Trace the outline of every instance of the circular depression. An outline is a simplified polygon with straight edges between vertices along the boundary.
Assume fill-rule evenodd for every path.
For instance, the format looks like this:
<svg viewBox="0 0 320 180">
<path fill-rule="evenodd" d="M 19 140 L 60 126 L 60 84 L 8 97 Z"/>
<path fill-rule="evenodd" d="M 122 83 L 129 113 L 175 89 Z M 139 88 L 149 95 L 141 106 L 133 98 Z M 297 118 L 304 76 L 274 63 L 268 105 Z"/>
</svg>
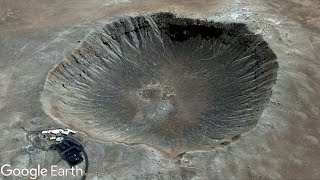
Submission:
<svg viewBox="0 0 320 180">
<path fill-rule="evenodd" d="M 221 23 L 185 18 L 179 18 L 169 13 L 157 13 L 152 15 L 121 18 L 88 35 L 77 49 L 72 52 L 67 58 L 57 65 L 48 74 L 41 97 L 45 112 L 62 123 L 85 133 L 89 136 L 101 140 L 123 142 L 129 144 L 147 144 L 169 153 L 176 154 L 186 151 L 211 147 L 217 144 L 219 140 L 231 138 L 247 131 L 254 127 L 271 95 L 271 88 L 275 81 L 278 67 L 275 55 L 266 42 L 259 36 L 249 31 L 244 23 Z"/>
</svg>

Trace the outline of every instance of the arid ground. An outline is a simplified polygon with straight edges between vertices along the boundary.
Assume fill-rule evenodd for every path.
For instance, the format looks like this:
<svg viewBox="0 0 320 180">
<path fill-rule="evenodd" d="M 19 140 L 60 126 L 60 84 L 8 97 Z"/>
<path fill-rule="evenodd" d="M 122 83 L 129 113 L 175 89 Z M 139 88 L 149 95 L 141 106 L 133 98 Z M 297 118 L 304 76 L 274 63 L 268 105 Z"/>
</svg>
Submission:
<svg viewBox="0 0 320 180">
<path fill-rule="evenodd" d="M 276 55 L 279 67 L 272 95 L 255 127 L 246 133 L 211 149 L 189 151 L 173 157 L 148 144 L 129 144 L 113 141 L 102 141 L 91 137 L 85 132 L 79 132 L 89 158 L 89 173 L 86 179 L 282 179 L 316 179 L 320 177 L 320 32 L 320 1 L 316 0 L 162 0 L 155 1 L 132 0 L 94 0 L 90 1 L 80 0 L 0 0 L 0 165 L 9 164 L 16 168 L 48 167 L 56 165 L 62 168 L 68 168 L 68 164 L 62 160 L 55 151 L 43 151 L 32 147 L 26 136 L 26 131 L 38 131 L 56 128 L 76 128 L 71 125 L 67 126 L 46 113 L 40 99 L 48 73 L 77 47 L 88 34 L 121 17 L 145 15 L 162 11 L 176 14 L 180 17 L 196 18 L 219 22 L 230 22 L 245 23 L 251 31 L 262 36 Z M 80 179 L 80 177 L 48 177 L 38 179 Z M 0 177 L 0 179 L 18 179 L 15 177 Z"/>
</svg>

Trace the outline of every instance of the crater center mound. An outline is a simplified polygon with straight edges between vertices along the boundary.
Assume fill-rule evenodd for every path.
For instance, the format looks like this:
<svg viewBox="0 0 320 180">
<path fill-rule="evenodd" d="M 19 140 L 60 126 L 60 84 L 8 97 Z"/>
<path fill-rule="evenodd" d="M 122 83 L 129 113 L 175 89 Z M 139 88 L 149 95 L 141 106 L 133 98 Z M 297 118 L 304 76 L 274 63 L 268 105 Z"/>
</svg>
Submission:
<svg viewBox="0 0 320 180">
<path fill-rule="evenodd" d="M 244 23 L 222 23 L 186 18 L 180 18 L 170 13 L 157 13 L 151 15 L 121 18 L 92 33 L 64 60 L 49 72 L 41 98 L 45 112 L 62 123 L 99 140 L 123 142 L 129 144 L 147 144 L 173 155 L 192 150 L 209 148 L 218 144 L 224 139 L 230 139 L 253 128 L 258 121 L 265 105 L 269 101 L 272 86 L 275 82 L 278 66 L 275 55 L 266 42 L 259 36 L 249 31 Z"/>
</svg>

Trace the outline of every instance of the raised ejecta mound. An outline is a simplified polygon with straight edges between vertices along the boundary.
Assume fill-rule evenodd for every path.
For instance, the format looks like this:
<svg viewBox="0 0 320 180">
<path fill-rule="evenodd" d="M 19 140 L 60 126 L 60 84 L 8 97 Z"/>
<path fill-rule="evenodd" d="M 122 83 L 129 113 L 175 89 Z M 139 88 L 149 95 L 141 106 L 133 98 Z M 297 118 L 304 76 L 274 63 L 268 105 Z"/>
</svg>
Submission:
<svg viewBox="0 0 320 180">
<path fill-rule="evenodd" d="M 41 98 L 46 113 L 59 120 L 64 124 L 85 133 L 92 138 L 108 141 L 115 141 L 130 144 L 147 144 L 172 155 L 178 154 L 185 151 L 209 148 L 219 143 L 223 139 L 228 139 L 247 131 L 255 126 L 271 94 L 271 88 L 275 81 L 278 66 L 275 60 L 276 56 L 261 37 L 249 31 L 244 24 L 233 23 L 229 24 L 177 17 L 169 13 L 158 13 L 153 15 L 122 18 L 90 34 L 74 52 L 52 70 L 48 75 Z"/>
</svg>

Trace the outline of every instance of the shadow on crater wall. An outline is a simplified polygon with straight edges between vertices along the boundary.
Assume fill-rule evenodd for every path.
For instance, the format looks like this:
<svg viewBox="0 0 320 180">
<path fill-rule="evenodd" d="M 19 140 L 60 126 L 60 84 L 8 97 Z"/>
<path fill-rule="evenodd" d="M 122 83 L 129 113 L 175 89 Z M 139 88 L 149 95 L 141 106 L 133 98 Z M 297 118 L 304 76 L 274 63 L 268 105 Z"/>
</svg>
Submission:
<svg viewBox="0 0 320 180">
<path fill-rule="evenodd" d="M 159 13 L 146 16 L 122 18 L 90 34 L 81 44 L 78 48 L 52 70 L 48 75 L 41 98 L 46 113 L 67 125 L 99 140 L 123 142 L 129 144 L 147 144 L 175 156 L 184 151 L 209 148 L 218 144 L 223 139 L 229 139 L 247 131 L 254 127 L 271 95 L 271 88 L 275 81 L 278 67 L 276 56 L 261 37 L 249 31 L 244 24 L 228 24 L 183 18 L 178 18 L 174 15 L 169 13 Z"/>
</svg>

